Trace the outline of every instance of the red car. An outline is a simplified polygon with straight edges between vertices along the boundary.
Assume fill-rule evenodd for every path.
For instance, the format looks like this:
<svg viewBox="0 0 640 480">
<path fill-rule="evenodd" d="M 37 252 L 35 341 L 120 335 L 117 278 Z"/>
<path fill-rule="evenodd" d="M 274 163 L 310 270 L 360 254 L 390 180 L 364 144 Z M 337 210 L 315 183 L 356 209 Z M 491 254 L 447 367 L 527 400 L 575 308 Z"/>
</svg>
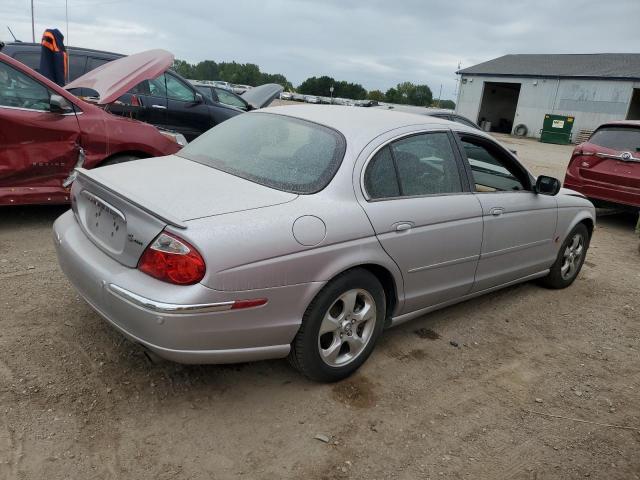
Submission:
<svg viewBox="0 0 640 480">
<path fill-rule="evenodd" d="M 605 204 L 609 203 L 640 208 L 640 121 L 619 121 L 603 124 L 596 129 L 587 142 L 579 145 L 575 148 L 565 176 L 564 186 L 582 193 L 596 203 Z"/>
<path fill-rule="evenodd" d="M 98 107 L 81 100 L 28 67 L 0 52 L 0 205 L 63 203 L 69 202 L 69 187 L 74 178 L 74 167 L 90 168 L 137 158 L 168 155 L 177 152 L 185 142 L 183 136 L 167 131 L 162 131 L 151 125 L 112 114 Z M 152 78 L 167 69 L 172 59 L 161 58 L 141 66 L 130 82 L 118 85 L 125 92 L 129 84 L 145 77 Z"/>
</svg>

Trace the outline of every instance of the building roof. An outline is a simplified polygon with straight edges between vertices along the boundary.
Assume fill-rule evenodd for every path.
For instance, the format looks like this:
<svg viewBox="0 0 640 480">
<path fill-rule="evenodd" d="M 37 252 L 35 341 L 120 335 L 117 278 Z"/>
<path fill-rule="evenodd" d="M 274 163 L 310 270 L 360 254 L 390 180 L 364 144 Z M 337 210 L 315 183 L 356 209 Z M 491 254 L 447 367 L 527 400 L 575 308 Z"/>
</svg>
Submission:
<svg viewBox="0 0 640 480">
<path fill-rule="evenodd" d="M 599 53 L 597 54 L 510 54 L 460 70 L 458 74 L 473 75 L 518 76 L 549 77 L 574 77 L 624 79 L 640 79 L 640 53 Z"/>
</svg>

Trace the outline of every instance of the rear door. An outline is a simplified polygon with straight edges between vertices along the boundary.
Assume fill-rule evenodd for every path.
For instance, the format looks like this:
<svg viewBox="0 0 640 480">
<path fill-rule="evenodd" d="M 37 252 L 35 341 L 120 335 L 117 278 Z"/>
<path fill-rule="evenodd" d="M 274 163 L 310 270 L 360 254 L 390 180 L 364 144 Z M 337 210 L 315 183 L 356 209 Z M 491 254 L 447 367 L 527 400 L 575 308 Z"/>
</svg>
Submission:
<svg viewBox="0 0 640 480">
<path fill-rule="evenodd" d="M 557 220 L 557 199 L 553 197 L 534 193 L 531 177 L 512 155 L 495 142 L 484 137 L 460 132 L 459 139 L 461 148 L 466 158 L 466 165 L 470 172 L 476 197 L 481 204 L 484 223 L 482 249 L 473 291 L 479 291 L 516 280 L 543 271 L 551 266 L 556 256 L 555 236 Z"/>
<path fill-rule="evenodd" d="M 406 136 L 396 140 L 380 148 L 366 166 L 362 183 L 365 196 L 363 207 L 371 222 L 381 245 L 400 267 L 404 280 L 405 296 L 404 313 L 445 302 L 465 295 L 471 290 L 481 247 L 482 235 L 482 212 L 479 201 L 469 190 L 467 177 L 449 131 L 436 131 Z"/>
<path fill-rule="evenodd" d="M 75 113 L 63 114 L 50 112 L 50 99 L 51 91 L 44 85 L 16 68 L 0 61 L 0 146 L 0 191 L 20 187 L 59 187 L 75 165 L 78 158 L 79 126 Z"/>
</svg>

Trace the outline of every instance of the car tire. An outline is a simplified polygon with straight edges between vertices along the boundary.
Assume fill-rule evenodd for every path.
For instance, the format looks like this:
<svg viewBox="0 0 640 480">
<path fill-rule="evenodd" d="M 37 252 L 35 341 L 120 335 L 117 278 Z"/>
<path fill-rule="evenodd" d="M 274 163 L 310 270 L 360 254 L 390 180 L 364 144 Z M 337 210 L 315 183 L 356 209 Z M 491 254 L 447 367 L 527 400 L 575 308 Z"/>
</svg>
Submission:
<svg viewBox="0 0 640 480">
<path fill-rule="evenodd" d="M 141 157 L 134 155 L 117 155 L 115 156 L 110 158 L 104 161 L 99 165 L 102 166 L 106 166 L 118 164 L 127 162 L 139 159 Z"/>
<path fill-rule="evenodd" d="M 573 283 L 580 271 L 584 263 L 589 245 L 590 238 L 588 229 L 583 223 L 579 223 L 571 231 L 564 241 L 559 250 L 557 258 L 550 270 L 549 274 L 540 280 L 540 284 L 548 288 L 557 289 L 565 288 Z"/>
<path fill-rule="evenodd" d="M 320 382 L 334 382 L 348 377 L 364 363 L 371 353 L 383 329 L 386 315 L 386 301 L 384 289 L 376 277 L 366 269 L 356 268 L 344 273 L 332 280 L 321 290 L 308 307 L 303 317 L 301 326 L 292 344 L 288 359 L 293 366 L 309 379 Z"/>
<path fill-rule="evenodd" d="M 526 136 L 528 132 L 528 128 L 523 124 L 518 124 L 514 129 L 513 131 L 514 135 L 521 137 L 522 137 Z"/>
</svg>

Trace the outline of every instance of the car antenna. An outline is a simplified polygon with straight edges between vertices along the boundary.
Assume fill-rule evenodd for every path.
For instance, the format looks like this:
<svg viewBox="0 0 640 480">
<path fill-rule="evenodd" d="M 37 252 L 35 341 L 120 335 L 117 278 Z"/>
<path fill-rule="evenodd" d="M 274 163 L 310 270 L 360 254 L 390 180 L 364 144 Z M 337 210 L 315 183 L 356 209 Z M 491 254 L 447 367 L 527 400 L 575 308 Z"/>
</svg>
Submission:
<svg viewBox="0 0 640 480">
<path fill-rule="evenodd" d="M 9 31 L 15 42 L 20 42 L 21 44 L 21 40 L 18 40 L 13 33 L 9 26 L 7 26 L 7 28 Z"/>
</svg>

